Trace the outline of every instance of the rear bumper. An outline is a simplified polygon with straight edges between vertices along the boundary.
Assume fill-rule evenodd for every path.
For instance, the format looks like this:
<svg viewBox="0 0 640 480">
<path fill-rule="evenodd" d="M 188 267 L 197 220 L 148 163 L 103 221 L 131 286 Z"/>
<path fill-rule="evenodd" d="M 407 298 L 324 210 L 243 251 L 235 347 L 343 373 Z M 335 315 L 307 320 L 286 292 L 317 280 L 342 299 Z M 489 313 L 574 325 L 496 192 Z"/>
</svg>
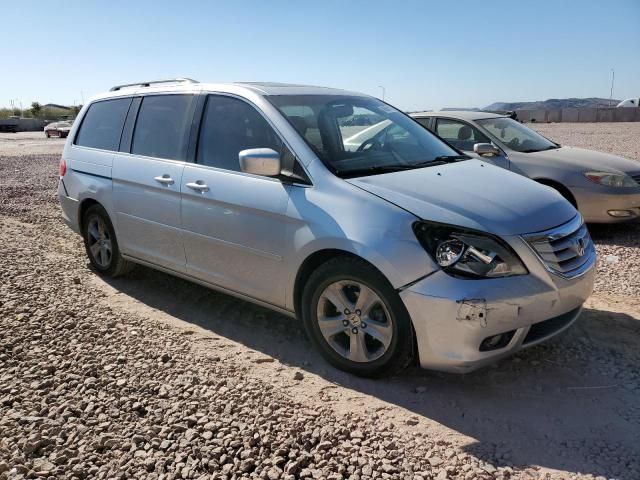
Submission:
<svg viewBox="0 0 640 480">
<path fill-rule="evenodd" d="M 530 256 L 531 252 L 521 249 L 517 249 L 531 272 L 527 275 L 495 279 L 473 280 L 454 278 L 442 271 L 436 272 L 400 292 L 401 297 L 411 317 L 416 335 L 420 364 L 423 368 L 458 373 L 468 372 L 492 363 L 521 349 L 545 341 L 569 327 L 578 317 L 584 302 L 592 292 L 595 273 L 595 261 L 583 275 L 569 280 L 547 272 L 540 261 Z M 499 348 L 484 350 L 481 346 L 486 339 L 505 333 L 506 343 L 501 343 Z"/>
<path fill-rule="evenodd" d="M 636 188 L 631 188 L 630 194 L 623 191 L 627 189 L 619 189 L 623 192 L 609 193 L 594 192 L 592 189 L 572 188 L 572 192 L 577 202 L 580 211 L 587 223 L 617 223 L 640 219 L 640 189 Z M 615 217 L 608 212 L 615 211 L 628 211 L 630 216 L 624 217 Z"/>
</svg>

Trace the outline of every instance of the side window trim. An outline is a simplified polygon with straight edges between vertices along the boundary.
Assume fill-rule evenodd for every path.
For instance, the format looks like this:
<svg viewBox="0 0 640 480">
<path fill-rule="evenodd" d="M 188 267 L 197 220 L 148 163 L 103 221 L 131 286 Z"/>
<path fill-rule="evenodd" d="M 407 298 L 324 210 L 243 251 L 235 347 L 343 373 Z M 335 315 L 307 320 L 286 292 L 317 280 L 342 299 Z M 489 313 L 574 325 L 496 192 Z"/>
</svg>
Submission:
<svg viewBox="0 0 640 480">
<path fill-rule="evenodd" d="M 294 165 L 297 163 L 304 173 L 307 180 L 299 179 L 287 176 L 276 177 L 281 181 L 286 181 L 296 185 L 307 186 L 314 185 L 306 168 L 298 158 L 295 152 L 281 133 L 275 126 L 271 120 L 254 103 L 243 97 L 227 92 L 203 92 L 199 95 L 203 100 L 199 99 L 195 109 L 194 120 L 189 145 L 189 152 L 193 156 L 189 157 L 194 164 L 203 167 L 216 169 L 235 174 L 246 175 L 242 172 L 230 170 L 218 167 L 208 166 L 198 162 L 198 151 L 200 147 L 200 133 L 204 120 L 208 98 L 214 96 L 229 97 L 243 102 L 255 110 L 266 122 L 272 129 L 283 144 L 283 148 L 287 148 L 294 158 Z"/>
<path fill-rule="evenodd" d="M 135 124 L 142 100 L 142 96 L 137 97 L 134 97 L 132 103 L 130 104 L 127 116 L 125 120 L 123 131 L 121 137 L 119 148 L 118 152 L 130 153 Z"/>
</svg>

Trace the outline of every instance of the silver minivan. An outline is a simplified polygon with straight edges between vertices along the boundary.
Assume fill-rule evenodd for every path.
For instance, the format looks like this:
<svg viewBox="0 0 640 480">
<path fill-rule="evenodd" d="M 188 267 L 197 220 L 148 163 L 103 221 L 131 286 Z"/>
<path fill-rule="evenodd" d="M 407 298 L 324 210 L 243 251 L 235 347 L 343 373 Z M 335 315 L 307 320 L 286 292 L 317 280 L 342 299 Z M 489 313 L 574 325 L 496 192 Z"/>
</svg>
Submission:
<svg viewBox="0 0 640 480">
<path fill-rule="evenodd" d="M 310 339 L 329 362 L 341 369 L 366 377 L 394 374 L 415 360 L 424 368 L 464 373 L 554 336 L 574 323 L 593 287 L 596 253 L 582 217 L 560 194 L 529 179 L 462 154 L 395 108 L 371 96 L 334 89 L 269 83 L 205 84 L 186 79 L 118 86 L 86 103 L 70 133 L 60 163 L 59 197 L 65 222 L 83 237 L 91 266 L 103 276 L 125 275 L 135 264 L 142 264 L 248 300 L 302 320 Z M 390 125 L 383 135 L 354 136 L 385 119 Z"/>
</svg>

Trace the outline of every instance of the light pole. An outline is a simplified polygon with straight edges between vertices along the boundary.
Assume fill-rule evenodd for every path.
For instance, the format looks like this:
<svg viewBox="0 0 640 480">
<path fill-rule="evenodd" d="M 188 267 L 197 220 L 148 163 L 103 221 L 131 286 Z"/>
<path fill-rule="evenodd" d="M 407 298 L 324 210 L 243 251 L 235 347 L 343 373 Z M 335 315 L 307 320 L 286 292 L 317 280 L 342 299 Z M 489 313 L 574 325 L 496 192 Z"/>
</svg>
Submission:
<svg viewBox="0 0 640 480">
<path fill-rule="evenodd" d="M 609 108 L 611 108 L 612 100 L 612 96 L 614 85 L 615 76 L 615 72 L 613 68 L 611 70 L 612 75 L 611 84 L 610 97 L 609 104 Z"/>
<path fill-rule="evenodd" d="M 385 93 L 386 91 L 384 86 L 377 86 L 382 89 L 382 100 L 385 101 Z"/>
</svg>

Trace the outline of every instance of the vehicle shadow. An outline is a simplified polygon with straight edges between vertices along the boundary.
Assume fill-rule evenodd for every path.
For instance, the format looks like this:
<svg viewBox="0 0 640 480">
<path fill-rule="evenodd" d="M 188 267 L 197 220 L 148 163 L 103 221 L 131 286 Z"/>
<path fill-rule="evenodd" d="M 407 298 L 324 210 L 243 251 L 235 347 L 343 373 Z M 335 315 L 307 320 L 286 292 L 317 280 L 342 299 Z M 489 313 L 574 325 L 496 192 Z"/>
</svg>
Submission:
<svg viewBox="0 0 640 480">
<path fill-rule="evenodd" d="M 107 281 L 111 286 L 141 303 L 277 359 L 281 362 L 320 376 L 328 381 L 402 407 L 416 416 L 435 421 L 472 439 L 464 448 L 467 452 L 496 466 L 534 466 L 622 478 L 635 470 L 640 473 L 640 427 L 638 423 L 640 388 L 638 340 L 640 336 L 640 320 L 624 314 L 598 310 L 585 310 L 577 324 L 557 340 L 524 351 L 494 366 L 466 375 L 442 374 L 413 368 L 396 377 L 376 380 L 363 379 L 338 371 L 326 363 L 310 344 L 299 321 L 186 281 L 143 267 L 138 267 L 129 277 Z"/>
<path fill-rule="evenodd" d="M 615 224 L 589 224 L 588 229 L 594 241 L 598 244 L 617 246 L 631 246 L 640 247 L 640 221 L 632 221 L 634 222 Z"/>
</svg>

